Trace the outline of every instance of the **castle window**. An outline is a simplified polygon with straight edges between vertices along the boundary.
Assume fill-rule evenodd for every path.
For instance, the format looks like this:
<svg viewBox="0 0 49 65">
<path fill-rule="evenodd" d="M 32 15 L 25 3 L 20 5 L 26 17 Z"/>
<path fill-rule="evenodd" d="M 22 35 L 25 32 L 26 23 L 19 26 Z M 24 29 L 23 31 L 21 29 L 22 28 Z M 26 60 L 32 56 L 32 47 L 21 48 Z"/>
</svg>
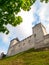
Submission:
<svg viewBox="0 0 49 65">
<path fill-rule="evenodd" d="M 19 46 L 20 48 L 20 43 Z"/>
<path fill-rule="evenodd" d="M 23 47 L 25 44 L 26 43 L 23 43 Z"/>
<path fill-rule="evenodd" d="M 28 43 L 30 43 L 30 40 L 28 40 Z"/>
<path fill-rule="evenodd" d="M 34 34 L 34 37 L 36 37 L 36 34 Z"/>
</svg>

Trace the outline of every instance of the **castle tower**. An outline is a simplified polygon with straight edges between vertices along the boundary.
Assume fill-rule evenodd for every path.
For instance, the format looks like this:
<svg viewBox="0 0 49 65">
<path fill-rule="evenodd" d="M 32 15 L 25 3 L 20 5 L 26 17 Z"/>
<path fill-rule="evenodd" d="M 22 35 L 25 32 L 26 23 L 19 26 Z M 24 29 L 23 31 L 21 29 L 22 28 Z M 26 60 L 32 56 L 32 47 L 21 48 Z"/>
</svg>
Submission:
<svg viewBox="0 0 49 65">
<path fill-rule="evenodd" d="M 19 40 L 20 39 L 16 38 L 10 41 L 10 45 L 7 53 L 7 56 L 14 53 L 15 52 L 14 49 L 15 49 L 14 46 L 18 44 Z"/>
<path fill-rule="evenodd" d="M 19 39 L 18 38 L 14 38 L 14 39 L 10 41 L 10 47 L 11 47 L 19 42 Z"/>
<path fill-rule="evenodd" d="M 43 42 L 44 38 L 44 35 L 48 34 L 47 33 L 45 27 L 40 23 L 36 25 L 33 27 L 33 30 L 34 40 L 35 46 L 34 44 L 35 48 L 39 48 L 43 46 L 44 44 L 44 40 Z M 40 43 L 39 44 L 39 42 L 40 42 Z"/>
</svg>

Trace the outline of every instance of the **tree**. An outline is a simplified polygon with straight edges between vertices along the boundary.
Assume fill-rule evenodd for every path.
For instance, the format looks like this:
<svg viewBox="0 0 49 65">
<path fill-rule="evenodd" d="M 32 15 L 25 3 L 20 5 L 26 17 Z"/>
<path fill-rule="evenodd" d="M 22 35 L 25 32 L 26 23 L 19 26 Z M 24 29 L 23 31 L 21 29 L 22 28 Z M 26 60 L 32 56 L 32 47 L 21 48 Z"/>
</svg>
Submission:
<svg viewBox="0 0 49 65">
<path fill-rule="evenodd" d="M 6 53 L 5 55 L 3 51 L 0 56 L 0 59 L 2 59 L 6 57 Z"/>
<path fill-rule="evenodd" d="M 6 26 L 7 24 L 11 24 L 12 26 L 16 26 L 22 22 L 22 20 L 21 16 L 14 16 L 17 15 L 21 10 L 22 9 L 25 11 L 29 11 L 31 6 L 32 4 L 33 6 L 33 2 L 34 4 L 36 0 L 0 0 L 0 32 L 2 32 L 8 34 L 9 32 L 9 31 Z M 48 0 L 45 0 L 45 2 L 48 2 Z M 44 0 L 41 0 L 42 3 Z"/>
<path fill-rule="evenodd" d="M 48 4 L 49 0 L 40 0 L 41 2 L 45 1 L 46 4 L 47 2 Z"/>
</svg>

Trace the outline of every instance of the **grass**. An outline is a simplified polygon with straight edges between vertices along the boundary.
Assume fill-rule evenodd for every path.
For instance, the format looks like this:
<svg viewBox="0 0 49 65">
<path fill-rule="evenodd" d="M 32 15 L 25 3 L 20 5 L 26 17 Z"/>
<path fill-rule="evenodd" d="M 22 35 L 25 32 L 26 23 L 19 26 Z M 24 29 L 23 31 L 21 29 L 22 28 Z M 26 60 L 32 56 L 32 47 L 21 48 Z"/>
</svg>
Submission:
<svg viewBox="0 0 49 65">
<path fill-rule="evenodd" d="M 0 65 L 49 65 L 49 50 L 45 51 L 33 51 L 33 49 L 30 49 L 30 50 L 17 54 L 13 56 L 4 58 L 5 59 L 0 60 Z"/>
</svg>

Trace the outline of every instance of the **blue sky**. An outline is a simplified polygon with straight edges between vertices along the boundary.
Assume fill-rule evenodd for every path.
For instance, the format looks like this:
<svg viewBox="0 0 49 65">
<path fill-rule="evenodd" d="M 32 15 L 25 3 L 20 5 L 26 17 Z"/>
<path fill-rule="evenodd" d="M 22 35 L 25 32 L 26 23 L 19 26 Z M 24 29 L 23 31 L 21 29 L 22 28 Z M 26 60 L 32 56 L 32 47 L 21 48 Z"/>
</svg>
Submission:
<svg viewBox="0 0 49 65">
<path fill-rule="evenodd" d="M 32 27 L 36 24 L 40 22 L 45 26 L 48 33 L 49 33 L 49 3 L 45 4 L 45 2 L 42 3 L 38 0 L 31 6 L 31 10 L 27 12 L 26 10 L 26 12 L 22 10 L 20 10 L 22 11 L 17 14 L 20 15 L 21 15 L 23 19 L 23 22 L 19 25 L 15 27 L 12 27 L 12 26 L 8 24 L 7 27 L 9 29 L 10 33 L 8 35 L 1 33 L 0 34 L 0 54 L 2 52 L 7 53 L 8 48 L 10 43 L 10 39 L 11 40 L 14 38 L 18 37 L 19 39 L 20 40 L 21 40 L 31 35 L 32 33 Z"/>
</svg>

